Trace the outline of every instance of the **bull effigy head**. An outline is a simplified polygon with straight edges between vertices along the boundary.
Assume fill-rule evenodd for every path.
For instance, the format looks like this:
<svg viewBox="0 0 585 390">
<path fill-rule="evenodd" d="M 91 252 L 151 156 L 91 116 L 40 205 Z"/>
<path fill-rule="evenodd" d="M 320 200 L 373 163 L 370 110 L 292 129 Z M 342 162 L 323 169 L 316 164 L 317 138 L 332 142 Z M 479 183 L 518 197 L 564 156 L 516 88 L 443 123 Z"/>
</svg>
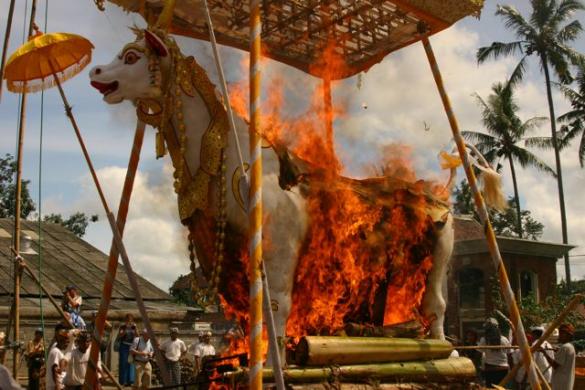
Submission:
<svg viewBox="0 0 585 390">
<path fill-rule="evenodd" d="M 169 58 L 169 50 L 164 41 L 154 32 L 147 29 L 133 29 L 137 36 L 136 41 L 126 44 L 110 64 L 97 66 L 91 69 L 90 74 L 91 85 L 103 94 L 103 100 L 110 104 L 117 104 L 125 100 L 135 102 L 139 99 L 155 99 L 162 95 L 162 83 L 161 68 L 168 68 Z"/>
</svg>

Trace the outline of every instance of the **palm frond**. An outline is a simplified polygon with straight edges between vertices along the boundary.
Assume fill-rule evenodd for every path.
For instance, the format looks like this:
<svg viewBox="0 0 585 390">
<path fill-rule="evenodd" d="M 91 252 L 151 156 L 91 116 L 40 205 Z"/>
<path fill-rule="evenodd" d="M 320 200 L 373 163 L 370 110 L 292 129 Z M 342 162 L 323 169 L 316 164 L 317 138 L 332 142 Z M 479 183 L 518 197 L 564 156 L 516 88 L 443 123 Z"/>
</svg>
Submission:
<svg viewBox="0 0 585 390">
<path fill-rule="evenodd" d="M 490 46 L 484 47 L 479 48 L 476 55 L 477 60 L 479 64 L 484 62 L 491 57 L 493 57 L 493 59 L 497 59 L 501 57 L 506 57 L 518 53 L 523 53 L 523 41 L 517 41 L 508 43 L 500 42 L 493 42 Z"/>
<path fill-rule="evenodd" d="M 461 134 L 466 140 L 471 141 L 474 145 L 480 143 L 488 145 L 497 145 L 497 139 L 491 135 L 479 132 L 471 131 L 462 131 Z"/>
<path fill-rule="evenodd" d="M 566 57 L 563 52 L 559 50 L 555 50 L 551 47 L 549 47 L 546 53 L 546 57 L 549 63 L 553 69 L 560 82 L 564 84 L 571 84 L 573 80 L 570 70 L 569 64 Z M 544 62 L 542 65 L 545 66 Z"/>
<path fill-rule="evenodd" d="M 532 10 L 530 17 L 530 24 L 534 27 L 541 29 L 547 25 L 550 21 L 554 14 L 555 1 L 545 0 L 531 0 Z"/>
<path fill-rule="evenodd" d="M 520 138 L 524 136 L 524 134 L 528 133 L 534 130 L 539 127 L 544 123 L 549 121 L 549 117 L 534 117 L 527 120 L 520 125 L 516 130 L 516 135 Z"/>
<path fill-rule="evenodd" d="M 535 31 L 528 21 L 526 21 L 520 12 L 516 8 L 512 6 L 505 5 L 503 6 L 498 6 L 496 11 L 496 15 L 503 17 L 506 28 L 513 30 L 517 37 L 521 39 L 525 39 L 525 37 L 532 35 Z"/>
<path fill-rule="evenodd" d="M 581 10 L 585 10 L 585 4 L 580 0 L 562 0 L 556 9 L 553 16 L 549 20 L 550 26 L 555 26 L 561 23 L 569 18 L 573 16 L 574 12 Z"/>
<path fill-rule="evenodd" d="M 574 20 L 562 28 L 557 34 L 557 39 L 562 43 L 566 43 L 574 41 L 583 30 L 581 23 L 577 20 Z"/>
<path fill-rule="evenodd" d="M 585 132 L 584 130 L 581 134 L 581 138 L 579 147 L 578 152 L 580 165 L 583 169 L 585 161 Z"/>
<path fill-rule="evenodd" d="M 529 150 L 518 147 L 515 147 L 512 154 L 513 158 L 517 160 L 523 168 L 533 167 L 542 172 L 548 173 L 555 177 L 556 177 L 556 172 L 543 161 L 531 152 Z"/>
<path fill-rule="evenodd" d="M 524 141 L 526 147 L 534 147 L 545 150 L 552 150 L 553 148 L 552 139 L 549 137 L 529 137 L 531 138 L 526 138 Z"/>
<path fill-rule="evenodd" d="M 514 69 L 508 80 L 506 84 L 506 88 L 513 88 L 519 83 L 522 81 L 526 70 L 526 61 L 528 56 L 524 55 Z"/>
</svg>

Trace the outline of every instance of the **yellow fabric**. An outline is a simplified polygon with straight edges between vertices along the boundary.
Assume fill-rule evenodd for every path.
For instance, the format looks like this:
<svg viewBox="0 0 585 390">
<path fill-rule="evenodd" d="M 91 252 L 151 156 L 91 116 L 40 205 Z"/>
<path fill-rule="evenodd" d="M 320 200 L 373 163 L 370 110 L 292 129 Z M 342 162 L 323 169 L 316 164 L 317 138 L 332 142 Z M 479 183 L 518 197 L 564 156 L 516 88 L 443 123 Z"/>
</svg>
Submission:
<svg viewBox="0 0 585 390">
<path fill-rule="evenodd" d="M 462 165 L 462 162 L 459 156 L 455 155 L 452 155 L 444 151 L 441 151 L 439 155 L 440 161 L 440 165 L 442 169 L 451 169 L 456 168 Z"/>
<path fill-rule="evenodd" d="M 62 33 L 52 33 L 50 34 L 43 34 L 35 37 L 23 45 L 12 54 L 7 62 L 4 77 L 7 81 L 7 88 L 13 92 L 20 92 L 24 90 L 32 92 L 47 88 L 55 84 L 55 73 L 60 81 L 65 81 L 80 72 L 91 60 L 91 52 L 94 47 L 90 41 L 76 34 Z"/>
</svg>

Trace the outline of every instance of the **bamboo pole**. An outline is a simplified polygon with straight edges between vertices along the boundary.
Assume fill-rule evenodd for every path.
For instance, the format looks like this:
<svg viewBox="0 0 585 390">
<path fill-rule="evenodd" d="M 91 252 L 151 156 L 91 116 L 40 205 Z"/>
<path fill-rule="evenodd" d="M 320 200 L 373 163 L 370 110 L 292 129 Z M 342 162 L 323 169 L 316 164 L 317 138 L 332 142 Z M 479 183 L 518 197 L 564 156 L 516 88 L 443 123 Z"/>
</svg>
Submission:
<svg viewBox="0 0 585 390">
<path fill-rule="evenodd" d="M 114 384 L 118 390 L 124 390 L 124 389 L 121 385 L 115 378 L 111 372 L 104 363 L 101 366 L 102 372 L 103 370 L 106 374 Z"/>
<path fill-rule="evenodd" d="M 3 86 L 4 72 L 7 54 L 11 32 L 12 23 L 15 5 L 15 0 L 11 0 L 9 8 L 6 28 L 2 52 L 2 55 L 0 67 L 0 101 L 1 101 Z"/>
<path fill-rule="evenodd" d="M 68 317 L 65 314 L 60 305 L 56 302 L 52 296 L 41 283 L 37 276 L 35 275 L 33 271 L 28 265 L 24 258 L 21 256 L 17 256 L 17 262 L 19 267 L 27 272 L 29 276 L 39 287 L 43 291 L 57 311 L 63 319 L 67 325 L 71 328 L 75 328 Z"/>
<path fill-rule="evenodd" d="M 262 390 L 262 304 L 263 298 L 261 269 L 262 253 L 262 156 L 260 130 L 260 76 L 261 34 L 260 0 L 250 0 L 249 4 L 250 10 L 250 68 L 249 72 L 250 84 L 250 127 L 249 131 L 250 153 L 250 167 L 251 175 L 248 202 L 249 224 L 249 269 L 248 273 L 250 285 L 249 297 L 250 307 L 250 339 L 249 386 L 250 390 Z"/>
<path fill-rule="evenodd" d="M 18 136 L 17 159 L 17 171 L 15 201 L 15 217 L 13 243 L 14 252 L 18 255 L 20 251 L 21 215 L 22 176 L 23 144 L 24 140 L 26 105 L 26 85 L 22 93 L 20 112 L 20 120 Z M 14 282 L 14 339 L 17 343 L 20 337 L 20 287 L 22 271 L 19 267 L 15 267 Z M 36 12 L 36 0 L 33 0 L 31 6 L 31 12 L 27 37 L 31 37 L 33 33 L 33 29 Z M 18 374 L 18 365 L 20 352 L 18 348 L 13 349 L 13 377 L 17 378 Z"/>
<path fill-rule="evenodd" d="M 461 135 L 456 117 L 452 109 L 450 101 L 445 89 L 442 77 L 428 37 L 423 34 L 422 41 L 431 69 L 434 78 L 444 106 L 463 165 L 469 184 L 473 192 L 476 208 L 483 225 L 487 243 L 491 256 L 498 274 L 501 289 L 509 311 L 511 315 L 511 320 L 514 326 L 516 338 L 519 344 L 530 384 L 534 390 L 541 389 L 528 343 L 518 308 L 498 246 L 484 200 L 478 188 L 476 178 L 468 156 L 464 141 Z"/>
<path fill-rule="evenodd" d="M 448 341 L 429 339 L 390 338 L 380 337 L 346 337 L 324 336 L 305 336 L 300 341 L 296 348 L 295 360 L 298 365 L 319 366 L 353 364 L 380 363 L 403 361 L 423 360 L 448 358 L 454 348 Z"/>
<path fill-rule="evenodd" d="M 145 326 L 151 336 L 152 344 L 155 351 L 155 358 L 160 367 L 161 375 L 165 386 L 170 384 L 168 372 L 164 362 L 164 358 L 160 350 L 158 340 L 153 331 L 142 297 L 139 287 L 119 231 L 115 218 L 108 205 L 105 197 L 81 134 L 74 117 L 70 106 L 54 69 L 52 69 L 54 78 L 63 102 L 66 113 L 71 123 L 92 177 L 112 231 L 114 240 L 121 257 L 126 270 L 130 285 L 134 293 L 138 308 Z M 90 388 L 91 384 L 85 383 L 84 388 Z"/>
<path fill-rule="evenodd" d="M 324 107 L 326 138 L 326 145 L 330 152 L 332 157 L 334 154 L 334 146 L 333 123 L 333 114 L 332 99 L 331 78 L 330 74 L 331 70 L 327 69 L 325 72 L 326 74 L 323 79 L 323 87 Z"/>
<path fill-rule="evenodd" d="M 385 381 L 431 383 L 451 383 L 457 381 L 473 381 L 476 377 L 476 370 L 471 360 L 463 357 L 427 361 L 383 363 L 379 364 L 351 365 L 345 365 L 333 367 L 288 368 L 283 371 L 287 383 L 302 383 L 321 382 L 332 380 L 358 382 Z M 248 370 L 240 371 L 226 374 L 227 378 L 243 382 L 249 375 Z M 263 378 L 267 380 L 273 380 L 273 372 L 271 368 L 267 368 L 262 371 Z"/>
<path fill-rule="evenodd" d="M 531 352 L 536 351 L 552 334 L 557 327 L 563 322 L 567 315 L 571 313 L 582 300 L 585 299 L 585 296 L 581 294 L 576 294 L 559 315 L 547 328 L 540 338 L 533 344 L 531 348 Z M 520 367 L 520 365 L 515 365 L 498 385 L 503 386 L 515 377 L 516 374 Z"/>
<path fill-rule="evenodd" d="M 90 360 L 94 365 L 90 365 L 90 369 L 86 371 L 85 383 L 92 384 L 96 384 L 97 376 L 93 367 L 95 367 L 99 357 L 100 343 L 104 330 L 116 275 L 118 265 L 119 251 L 113 239 L 110 249 L 107 269 L 102 290 L 102 295 L 98 311 L 95 322 L 94 331 L 92 335 L 92 348 L 90 354 Z M 117 226 L 122 236 L 123 234 L 129 209 L 129 206 L 143 142 L 145 130 L 145 123 L 138 121 L 136 127 L 132 148 L 122 192 L 117 213 Z"/>
</svg>

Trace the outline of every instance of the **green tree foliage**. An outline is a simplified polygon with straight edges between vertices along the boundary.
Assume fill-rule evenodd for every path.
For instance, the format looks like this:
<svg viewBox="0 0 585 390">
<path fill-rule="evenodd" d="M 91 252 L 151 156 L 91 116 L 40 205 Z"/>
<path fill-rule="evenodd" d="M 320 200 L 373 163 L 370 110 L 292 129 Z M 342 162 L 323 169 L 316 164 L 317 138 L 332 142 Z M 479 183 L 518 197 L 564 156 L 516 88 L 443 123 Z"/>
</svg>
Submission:
<svg viewBox="0 0 585 390">
<path fill-rule="evenodd" d="M 576 11 L 585 10 L 585 4 L 580 0 L 530 0 L 532 10 L 528 18 L 519 13 L 517 9 L 511 6 L 498 6 L 496 14 L 503 19 L 505 27 L 512 31 L 518 40 L 511 42 L 494 42 L 489 46 L 478 49 L 477 56 L 478 63 L 482 63 L 490 58 L 496 59 L 516 55 L 520 55 L 520 60 L 510 79 L 511 83 L 519 82 L 523 78 L 528 58 L 533 55 L 537 57 L 545 77 L 552 141 L 555 158 L 562 231 L 563 243 L 567 243 L 568 239 L 566 215 L 560 154 L 560 149 L 557 144 L 556 118 L 552 96 L 552 84 L 550 67 L 561 83 L 568 84 L 573 81 L 570 64 L 577 64 L 583 61 L 583 56 L 569 45 L 578 38 L 583 29 L 578 19 L 573 20 Z M 565 255 L 566 273 L 566 279 L 570 280 L 569 258 Z"/>
<path fill-rule="evenodd" d="M 14 217 L 16 201 L 15 196 L 16 191 L 15 178 L 17 167 L 16 162 L 11 154 L 6 154 L 5 158 L 0 158 L 0 218 Z M 30 180 L 21 180 L 21 217 L 26 218 L 36 210 L 36 205 L 30 196 L 29 189 Z"/>
<path fill-rule="evenodd" d="M 15 181 L 15 177 L 17 166 L 13 156 L 7 154 L 4 158 L 0 158 L 0 218 L 5 218 L 14 217 L 15 206 L 16 202 L 15 197 L 15 192 L 16 186 Z M 96 222 L 99 216 L 95 215 L 89 217 L 81 212 L 77 212 L 65 219 L 61 214 L 51 214 L 43 217 L 43 221 L 62 225 L 79 237 L 83 237 L 90 222 Z M 25 219 L 31 217 L 36 210 L 36 205 L 30 195 L 29 188 L 30 181 L 26 180 L 22 180 L 21 185 L 21 217 Z"/>
<path fill-rule="evenodd" d="M 568 304 L 574 296 L 574 293 L 567 293 L 567 289 L 564 283 L 560 283 L 556 287 L 552 294 L 545 299 L 537 302 L 534 296 L 525 297 L 518 302 L 522 320 L 525 328 L 533 326 L 539 326 L 546 323 L 549 323 L 556 319 L 561 312 Z M 507 308 L 500 291 L 498 281 L 493 277 L 491 284 L 493 288 L 491 292 L 492 301 L 495 309 L 507 315 Z M 585 324 L 583 319 L 580 314 L 573 312 L 566 317 L 565 322 L 570 323 L 577 327 L 583 327 Z M 581 292 L 585 291 L 585 280 L 581 280 L 573 283 L 573 289 Z"/>
<path fill-rule="evenodd" d="M 505 83 L 497 83 L 492 86 L 492 93 L 486 101 L 476 94 L 477 100 L 482 110 L 482 122 L 488 133 L 469 131 L 462 132 L 463 137 L 475 143 L 477 148 L 496 169 L 500 170 L 501 160 L 505 159 L 509 163 L 514 192 L 515 215 L 517 216 L 516 229 L 518 237 L 523 237 L 522 220 L 521 221 L 522 212 L 520 208 L 519 195 L 515 163 L 519 163 L 522 168 L 531 167 L 554 176 L 554 172 L 548 165 L 535 155 L 526 149 L 519 145 L 527 140 L 526 135 L 537 128 L 540 124 L 547 120 L 545 117 L 534 117 L 522 122 L 518 115 L 519 107 L 514 98 L 514 83 L 507 82 Z"/>
<path fill-rule="evenodd" d="M 508 197 L 508 207 L 502 214 L 496 211 L 490 210 L 490 218 L 495 233 L 500 236 L 517 237 L 517 217 L 514 197 Z M 453 208 L 455 213 L 461 215 L 473 215 L 478 222 L 480 218 L 476 212 L 471 189 L 466 181 L 461 181 L 460 186 L 456 186 L 453 192 L 454 201 Z M 524 233 L 523 238 L 527 238 L 533 240 L 538 240 L 543 234 L 544 225 L 533 218 L 529 210 L 522 210 L 520 219 L 522 224 L 522 229 Z"/>
<path fill-rule="evenodd" d="M 94 222 L 98 221 L 98 215 L 93 215 L 89 218 L 85 213 L 77 212 L 64 219 L 61 214 L 56 214 L 52 213 L 48 215 L 43 216 L 43 221 L 53 223 L 59 224 L 63 226 L 72 232 L 79 237 L 83 237 L 90 222 Z"/>
</svg>

